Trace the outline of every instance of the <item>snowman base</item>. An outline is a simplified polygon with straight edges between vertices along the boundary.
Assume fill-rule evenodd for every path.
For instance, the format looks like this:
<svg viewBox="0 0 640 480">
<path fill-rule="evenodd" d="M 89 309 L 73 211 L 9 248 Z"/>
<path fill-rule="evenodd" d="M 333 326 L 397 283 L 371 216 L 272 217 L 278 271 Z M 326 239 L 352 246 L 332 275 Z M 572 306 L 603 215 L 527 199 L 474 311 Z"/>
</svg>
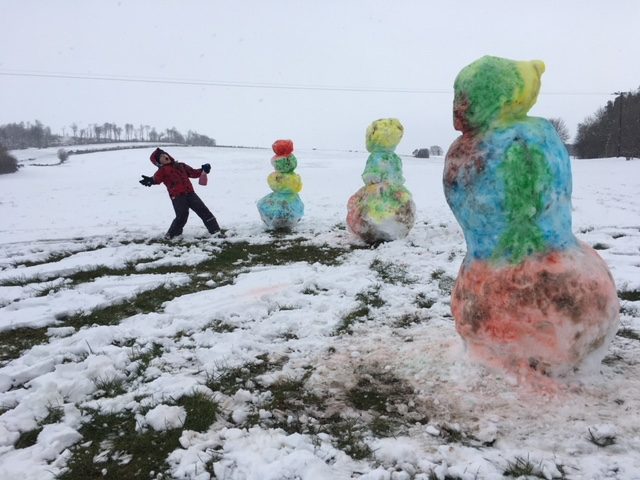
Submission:
<svg viewBox="0 0 640 480">
<path fill-rule="evenodd" d="M 347 224 L 350 231 L 356 235 L 366 243 L 372 244 L 400 239 L 406 237 L 413 226 L 415 219 L 415 205 L 408 190 L 404 186 L 381 183 L 363 186 L 348 200 L 348 209 Z"/>
<path fill-rule="evenodd" d="M 304 204 L 297 193 L 283 192 L 273 192 L 260 199 L 257 204 L 259 213 L 268 230 L 290 230 L 298 224 L 304 214 Z"/>
<path fill-rule="evenodd" d="M 546 375 L 563 375 L 588 364 L 600 362 L 618 326 L 619 301 L 613 280 L 604 262 L 590 246 L 580 242 L 575 247 L 562 251 L 530 256 L 518 265 L 496 266 L 489 261 L 476 260 L 463 262 L 452 296 L 452 309 L 458 332 L 464 340 L 470 355 L 485 365 L 513 371 L 528 368 Z"/>
</svg>

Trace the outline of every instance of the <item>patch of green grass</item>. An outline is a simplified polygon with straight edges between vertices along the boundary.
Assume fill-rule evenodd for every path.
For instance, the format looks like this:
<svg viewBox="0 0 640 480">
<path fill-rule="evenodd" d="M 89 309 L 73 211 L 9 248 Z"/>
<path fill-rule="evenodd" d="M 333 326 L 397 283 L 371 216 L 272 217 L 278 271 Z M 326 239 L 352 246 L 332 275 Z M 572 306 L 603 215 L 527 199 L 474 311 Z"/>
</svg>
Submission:
<svg viewBox="0 0 640 480">
<path fill-rule="evenodd" d="M 159 432 L 152 430 L 137 432 L 134 414 L 129 412 L 112 414 L 102 414 L 90 410 L 91 419 L 81 427 L 80 432 L 83 437 L 82 442 L 71 449 L 72 455 L 68 463 L 67 470 L 59 476 L 59 480 L 76 480 L 99 479 L 113 480 L 163 478 L 168 470 L 166 459 L 169 454 L 180 446 L 178 440 L 183 430 L 175 429 Z"/>
<path fill-rule="evenodd" d="M 61 421 L 64 415 L 64 411 L 61 406 L 57 406 L 49 405 L 47 408 L 47 416 L 40 421 L 40 424 L 43 425 L 58 423 Z"/>
<path fill-rule="evenodd" d="M 279 336 L 286 341 L 295 340 L 299 339 L 298 335 L 295 334 L 291 332 L 286 332 Z"/>
<path fill-rule="evenodd" d="M 48 257 L 42 260 L 35 261 L 31 261 L 17 262 L 12 265 L 15 267 L 21 267 L 23 268 L 35 266 L 42 265 L 50 263 L 54 263 L 69 257 L 80 252 L 54 252 L 56 253 L 51 253 Z"/>
<path fill-rule="evenodd" d="M 616 364 L 624 361 L 623 357 L 616 353 L 611 353 L 613 354 L 606 355 L 602 360 L 602 364 L 609 365 L 607 366 L 612 366 Z"/>
<path fill-rule="evenodd" d="M 342 450 L 354 459 L 359 460 L 367 458 L 372 454 L 372 450 L 364 440 L 366 429 L 353 419 L 342 419 L 339 415 L 334 415 L 328 419 L 326 431 L 335 438 L 334 442 L 336 447 Z"/>
<path fill-rule="evenodd" d="M 618 292 L 618 296 L 621 300 L 632 301 L 640 301 L 640 291 L 636 290 L 634 291 L 620 291 Z"/>
<path fill-rule="evenodd" d="M 528 458 L 526 459 L 522 457 L 517 457 L 512 461 L 508 462 L 507 468 L 503 473 L 504 476 L 517 478 L 524 477 L 536 477 L 544 479 L 547 478 L 538 465 L 536 467 Z"/>
<path fill-rule="evenodd" d="M 16 275 L 15 277 L 7 278 L 1 281 L 0 282 L 0 287 L 17 287 L 24 286 L 30 283 L 34 283 L 34 278 L 28 278 L 23 275 Z M 39 281 L 40 279 L 36 277 L 35 281 Z"/>
<path fill-rule="evenodd" d="M 219 412 L 219 407 L 217 403 L 207 395 L 201 392 L 197 392 L 191 395 L 181 397 L 175 404 L 185 407 L 186 413 L 186 419 L 183 428 L 187 430 L 193 430 L 199 432 L 206 432 L 215 421 Z"/>
<path fill-rule="evenodd" d="M 143 349 L 143 348 L 132 346 L 132 351 L 130 355 L 130 360 L 133 362 L 139 362 L 139 366 L 138 373 L 139 374 L 148 368 L 149 365 L 152 360 L 161 356 L 164 350 L 161 344 L 154 342 L 148 347 Z"/>
<path fill-rule="evenodd" d="M 626 304 L 620 306 L 620 314 L 622 315 L 626 315 L 634 317 L 639 317 L 640 315 L 640 308 L 637 307 L 633 305 Z"/>
<path fill-rule="evenodd" d="M 428 318 L 418 312 L 413 313 L 405 314 L 400 317 L 396 320 L 394 322 L 393 326 L 397 328 L 408 328 L 414 325 L 419 324 L 428 319 Z"/>
<path fill-rule="evenodd" d="M 222 286 L 232 283 L 236 275 L 244 269 L 243 265 L 264 264 L 278 265 L 302 261 L 335 265 L 341 262 L 341 256 L 349 250 L 327 246 L 303 245 L 303 239 L 277 240 L 268 244 L 256 245 L 245 242 L 225 243 L 222 250 L 205 261 L 193 266 L 185 265 L 169 266 L 146 269 L 144 273 L 154 273 L 158 274 L 181 272 L 190 275 L 194 280 L 188 284 L 178 287 L 162 287 L 144 292 L 132 299 L 87 313 L 81 313 L 58 317 L 67 326 L 72 326 L 77 329 L 92 325 L 115 325 L 125 318 L 138 314 L 142 314 L 161 310 L 162 304 L 181 296 L 209 289 L 208 278 L 199 277 L 201 273 L 216 272 L 216 286 Z M 24 350 L 47 341 L 46 329 L 34 329 L 24 328 L 6 332 L 0 332 L 0 362 L 19 357 Z M 77 272 L 67 276 L 72 285 L 89 282 L 103 276 L 123 276 L 141 273 L 135 269 L 135 264 L 132 263 L 121 269 L 112 269 L 103 267 Z M 2 285 L 25 285 L 33 280 L 22 279 L 6 280 Z M 219 329 L 226 328 L 220 324 Z"/>
<path fill-rule="evenodd" d="M 431 278 L 436 281 L 437 281 L 439 289 L 446 295 L 450 295 L 455 284 L 455 278 L 447 275 L 443 269 L 437 269 L 431 273 Z"/>
<path fill-rule="evenodd" d="M 385 438 L 394 436 L 395 432 L 398 427 L 398 422 L 389 416 L 387 415 L 376 415 L 370 423 L 369 427 L 372 433 L 376 436 Z"/>
<path fill-rule="evenodd" d="M 640 334 L 634 330 L 633 330 L 629 328 L 622 328 L 617 331 L 617 335 L 624 338 L 635 340 L 640 340 Z"/>
<path fill-rule="evenodd" d="M 250 388 L 246 385 L 251 382 L 250 389 L 261 397 L 260 409 L 270 412 L 271 415 L 262 417 L 258 413 L 257 408 L 253 408 L 242 423 L 243 428 L 260 425 L 266 428 L 280 428 L 289 433 L 318 433 L 319 422 L 309 424 L 303 417 L 318 417 L 318 412 L 325 409 L 326 398 L 321 397 L 310 391 L 304 385 L 314 369 L 310 366 L 304 368 L 308 371 L 301 378 L 283 377 L 270 384 L 266 385 L 258 377 L 281 366 L 284 361 L 270 362 L 265 354 L 258 357 L 259 361 L 237 368 L 229 369 L 215 378 L 209 379 L 206 385 L 213 390 L 232 395 L 242 388 Z"/>
<path fill-rule="evenodd" d="M 414 301 L 414 304 L 418 306 L 420 308 L 428 309 L 432 307 L 436 302 L 434 299 L 428 297 L 423 293 L 419 293 Z"/>
<path fill-rule="evenodd" d="M 358 293 L 355 298 L 358 301 L 363 305 L 370 306 L 376 308 L 382 307 L 385 303 L 379 295 L 380 287 L 379 285 L 375 285 L 375 286 L 363 292 Z"/>
<path fill-rule="evenodd" d="M 319 245 L 304 244 L 305 238 L 287 239 L 276 238 L 273 242 L 262 244 L 251 244 L 247 242 L 228 242 L 223 245 L 222 251 L 217 254 L 213 260 L 212 271 L 219 271 L 221 266 L 237 266 L 244 263 L 274 265 L 282 265 L 296 262 L 321 263 L 327 265 L 339 265 L 342 261 L 342 256 L 349 250 L 325 245 Z"/>
<path fill-rule="evenodd" d="M 120 378 L 112 377 L 99 377 L 94 380 L 94 384 L 96 385 L 97 391 L 94 395 L 98 398 L 107 397 L 115 397 L 123 394 L 127 391 L 124 387 L 124 380 Z"/>
<path fill-rule="evenodd" d="M 325 288 L 321 288 L 316 285 L 312 285 L 312 286 L 307 287 L 300 293 L 307 295 L 319 295 L 321 291 L 322 292 L 328 292 L 329 290 Z"/>
<path fill-rule="evenodd" d="M 368 379 L 362 378 L 358 380 L 357 385 L 347 392 L 347 398 L 351 405 L 360 410 L 372 410 L 381 413 L 385 413 L 387 405 L 387 396 L 384 392 L 378 391 L 375 384 Z"/>
<path fill-rule="evenodd" d="M 277 304 L 274 310 L 275 311 L 291 311 L 296 310 L 296 307 L 292 305 L 286 305 L 288 304 L 283 305 Z"/>
<path fill-rule="evenodd" d="M 35 429 L 26 432 L 22 432 L 14 445 L 14 449 L 21 449 L 31 447 L 37 443 L 37 438 L 40 433 L 44 427 L 40 426 Z"/>
<path fill-rule="evenodd" d="M 263 354 L 256 357 L 257 362 L 249 363 L 243 366 L 227 369 L 216 376 L 211 376 L 207 379 L 206 386 L 213 391 L 218 391 L 227 395 L 233 395 L 249 381 L 253 381 L 256 377 L 265 373 L 274 367 L 277 363 L 269 363 L 268 354 Z"/>
<path fill-rule="evenodd" d="M 378 308 L 384 305 L 385 303 L 379 295 L 380 285 L 375 285 L 367 290 L 359 293 L 355 297 L 359 304 L 355 309 L 342 318 L 342 320 L 336 329 L 335 335 L 348 334 L 352 334 L 352 327 L 355 323 L 365 321 L 369 319 L 370 307 Z"/>
<path fill-rule="evenodd" d="M 13 448 L 20 449 L 27 448 L 36 444 L 38 436 L 42 431 L 44 425 L 52 424 L 60 422 L 64 415 L 63 407 L 55 407 L 50 405 L 48 408 L 48 412 L 46 416 L 38 422 L 38 427 L 29 431 L 21 433 Z"/>
<path fill-rule="evenodd" d="M 371 411 L 381 414 L 387 414 L 393 411 L 392 406 L 396 404 L 405 402 L 408 397 L 414 393 L 413 389 L 403 381 L 388 371 L 375 369 L 370 369 L 359 374 L 355 386 L 350 389 L 346 392 L 346 397 L 349 403 L 358 410 Z"/>
<path fill-rule="evenodd" d="M 197 275 L 207 272 L 216 272 L 216 283 L 218 287 L 232 283 L 235 277 L 249 265 L 259 264 L 280 265 L 295 262 L 323 263 L 329 265 L 339 264 L 346 250 L 327 246 L 303 245 L 301 239 L 278 241 L 263 245 L 244 242 L 225 243 L 222 250 L 205 261 L 193 266 L 179 265 L 145 269 L 145 273 L 186 273 L 194 280 L 190 283 L 179 287 L 167 287 L 163 286 L 153 290 L 144 292 L 133 299 L 85 314 L 78 314 L 63 318 L 65 324 L 79 328 L 85 325 L 111 325 L 119 323 L 121 319 L 137 314 L 159 311 L 163 303 L 170 301 L 177 297 L 210 289 L 207 283 L 209 278 L 202 278 Z M 122 275 L 139 274 L 133 264 L 124 269 L 115 269 L 101 268 L 89 271 L 78 272 L 70 276 L 74 284 L 90 281 L 105 275 Z"/>
<path fill-rule="evenodd" d="M 201 329 L 204 331 L 210 330 L 217 333 L 229 333 L 235 331 L 238 327 L 228 324 L 221 320 L 214 320 Z"/>
<path fill-rule="evenodd" d="M 34 346 L 48 342 L 47 328 L 18 328 L 11 330 L 0 331 L 0 362 L 8 361 L 20 357 L 21 354 Z"/>
<path fill-rule="evenodd" d="M 67 326 L 72 326 L 78 330 L 84 326 L 101 325 L 116 325 L 123 319 L 134 315 L 148 313 L 160 310 L 163 303 L 171 300 L 179 296 L 193 293 L 191 285 L 180 287 L 168 288 L 163 286 L 156 289 L 147 291 L 133 298 L 118 304 L 113 304 L 105 308 L 95 310 L 89 313 L 82 313 L 58 318 Z"/>
<path fill-rule="evenodd" d="M 352 311 L 344 317 L 342 319 L 335 332 L 336 335 L 348 334 L 352 334 L 352 327 L 354 323 L 363 321 L 367 320 L 369 315 L 370 311 L 369 307 L 363 305 L 358 307 Z"/>
<path fill-rule="evenodd" d="M 406 266 L 390 262 L 386 262 L 377 258 L 370 264 L 370 269 L 374 270 L 383 281 L 387 283 L 408 285 L 416 282 L 417 278 L 409 276 Z"/>
<path fill-rule="evenodd" d="M 445 273 L 446 272 L 442 269 L 438 268 L 431 273 L 431 278 L 435 280 L 437 280 L 441 278 Z"/>
<path fill-rule="evenodd" d="M 102 266 L 76 272 L 67 276 L 71 281 L 75 285 L 92 281 L 98 278 L 109 276 L 121 276 L 139 274 L 135 269 L 135 265 L 129 265 L 128 267 L 117 269 Z"/>
<path fill-rule="evenodd" d="M 440 425 L 440 434 L 443 439 L 446 443 L 461 443 L 465 440 L 465 436 L 462 431 L 458 428 L 452 426 L 446 425 Z"/>
<path fill-rule="evenodd" d="M 99 243 L 91 246 L 83 245 L 83 248 L 73 251 L 68 251 L 50 252 L 48 256 L 43 260 L 33 261 L 16 262 L 12 264 L 15 267 L 29 267 L 58 262 L 64 259 L 80 253 L 95 251 L 107 247 L 108 245 L 104 243 Z M 85 239 L 80 238 L 79 241 L 83 241 Z M 121 242 L 123 245 L 129 242 Z"/>
<path fill-rule="evenodd" d="M 263 408 L 271 410 L 279 410 L 285 412 L 299 412 L 312 405 L 318 406 L 322 405 L 322 399 L 318 396 L 310 392 L 305 388 L 305 384 L 311 372 L 310 369 L 301 379 L 287 378 L 280 379 L 269 386 L 268 389 L 272 395 L 270 400 Z"/>
<path fill-rule="evenodd" d="M 125 338 L 123 339 L 116 339 L 112 341 L 112 345 L 119 347 L 128 347 L 128 348 L 132 347 L 136 344 L 136 340 L 133 338 Z"/>
</svg>

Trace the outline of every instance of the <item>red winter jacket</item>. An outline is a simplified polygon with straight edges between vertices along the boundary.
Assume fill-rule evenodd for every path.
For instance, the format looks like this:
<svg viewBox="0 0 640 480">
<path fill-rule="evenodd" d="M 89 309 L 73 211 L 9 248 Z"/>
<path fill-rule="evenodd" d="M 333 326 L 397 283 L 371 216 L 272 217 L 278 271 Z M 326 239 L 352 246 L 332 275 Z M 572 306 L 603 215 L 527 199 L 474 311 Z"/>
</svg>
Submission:
<svg viewBox="0 0 640 480">
<path fill-rule="evenodd" d="M 202 174 L 202 169 L 195 169 L 184 163 L 174 161 L 166 165 L 160 166 L 158 170 L 153 176 L 154 183 L 159 184 L 164 183 L 172 200 L 179 196 L 194 192 L 190 178 L 197 178 Z"/>
</svg>

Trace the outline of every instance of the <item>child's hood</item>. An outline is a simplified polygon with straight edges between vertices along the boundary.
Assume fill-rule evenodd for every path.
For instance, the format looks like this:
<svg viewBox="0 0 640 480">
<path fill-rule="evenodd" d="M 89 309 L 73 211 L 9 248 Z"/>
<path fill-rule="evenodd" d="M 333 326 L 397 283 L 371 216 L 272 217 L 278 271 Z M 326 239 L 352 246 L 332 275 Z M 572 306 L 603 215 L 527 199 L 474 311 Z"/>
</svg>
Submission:
<svg viewBox="0 0 640 480">
<path fill-rule="evenodd" d="M 172 163 L 175 163 L 175 159 L 169 154 L 165 151 L 159 148 L 156 148 L 150 156 L 150 159 L 151 163 L 158 167 L 162 166 L 159 161 L 159 159 L 162 154 L 166 154 L 171 160 Z"/>
</svg>

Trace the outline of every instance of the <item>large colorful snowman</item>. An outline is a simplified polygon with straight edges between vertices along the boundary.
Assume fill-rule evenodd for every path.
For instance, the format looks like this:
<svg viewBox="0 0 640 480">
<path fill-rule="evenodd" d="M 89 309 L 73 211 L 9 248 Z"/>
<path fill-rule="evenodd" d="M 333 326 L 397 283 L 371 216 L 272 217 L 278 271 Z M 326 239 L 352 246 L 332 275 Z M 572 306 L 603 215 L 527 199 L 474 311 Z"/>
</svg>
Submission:
<svg viewBox="0 0 640 480">
<path fill-rule="evenodd" d="M 415 218 L 415 206 L 411 194 L 403 185 L 405 181 L 402 171 L 402 162 L 395 150 L 403 135 L 403 126 L 396 118 L 375 120 L 366 130 L 366 148 L 370 153 L 362 176 L 365 186 L 359 189 L 348 201 L 347 224 L 351 232 L 370 244 L 404 238 L 412 228 Z"/>
<path fill-rule="evenodd" d="M 260 199 L 257 203 L 258 210 L 263 221 L 269 230 L 286 230 L 291 228 L 299 222 L 304 213 L 304 205 L 298 194 L 302 188 L 302 182 L 300 176 L 294 171 L 297 166 L 297 160 L 293 153 L 293 144 L 291 140 L 277 140 L 272 146 L 275 155 L 270 159 L 275 171 L 268 176 L 267 181 L 273 192 Z"/>
<path fill-rule="evenodd" d="M 588 359 L 600 360 L 617 328 L 619 304 L 613 279 L 605 263 L 591 247 L 575 238 L 571 225 L 571 169 L 568 154 L 553 126 L 545 119 L 526 116 L 538 97 L 544 65 L 541 61 L 516 61 L 486 56 L 462 69 L 455 81 L 454 127 L 462 133 L 449 149 L 446 157 L 443 181 L 446 198 L 464 232 L 467 250 L 452 296 L 452 309 L 458 331 L 472 355 L 483 363 L 521 372 L 533 369 L 546 374 L 561 374 L 572 370 Z"/>
</svg>

